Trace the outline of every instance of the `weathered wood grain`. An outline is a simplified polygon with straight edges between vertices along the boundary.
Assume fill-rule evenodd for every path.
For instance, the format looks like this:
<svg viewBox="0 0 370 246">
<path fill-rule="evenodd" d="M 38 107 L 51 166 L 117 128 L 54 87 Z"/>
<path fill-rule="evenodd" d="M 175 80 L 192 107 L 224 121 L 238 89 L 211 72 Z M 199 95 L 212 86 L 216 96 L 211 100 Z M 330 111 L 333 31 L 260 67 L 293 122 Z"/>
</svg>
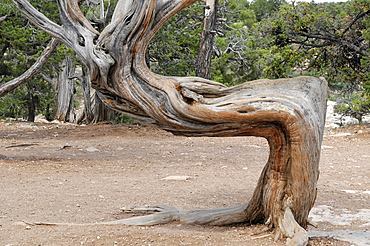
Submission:
<svg viewBox="0 0 370 246">
<path fill-rule="evenodd" d="M 276 233 L 276 238 L 288 237 L 287 245 L 306 245 L 308 238 L 304 229 L 308 224 L 308 214 L 316 199 L 316 188 L 319 170 L 320 149 L 323 135 L 327 96 L 327 84 L 324 78 L 300 77 L 287 79 L 250 81 L 234 87 L 227 87 L 219 83 L 196 77 L 171 77 L 158 75 L 151 72 L 146 65 L 145 54 L 148 43 L 158 30 L 171 16 L 195 2 L 195 0 L 123 0 L 119 1 L 111 22 L 100 34 L 95 32 L 85 20 L 76 6 L 76 0 L 58 0 L 61 12 L 63 27 L 53 23 L 35 9 L 25 0 L 13 0 L 24 13 L 41 28 L 57 39 L 73 48 L 89 68 L 91 81 L 101 98 L 108 106 L 129 116 L 142 123 L 156 126 L 179 135 L 196 136 L 257 136 L 266 138 L 270 147 L 270 154 L 253 195 L 248 203 L 232 208 L 188 211 L 166 206 L 154 207 L 157 212 L 147 217 L 139 217 L 108 223 L 117 224 L 155 224 L 178 220 L 188 223 L 219 225 L 241 222 L 257 223 L 266 222 Z"/>
</svg>

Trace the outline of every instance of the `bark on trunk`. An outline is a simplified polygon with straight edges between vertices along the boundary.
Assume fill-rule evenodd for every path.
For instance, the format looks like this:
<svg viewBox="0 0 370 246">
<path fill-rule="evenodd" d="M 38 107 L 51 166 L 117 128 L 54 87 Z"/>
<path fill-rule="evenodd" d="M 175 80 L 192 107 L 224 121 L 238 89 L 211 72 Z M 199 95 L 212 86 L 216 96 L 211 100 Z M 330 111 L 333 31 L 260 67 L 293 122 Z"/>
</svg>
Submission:
<svg viewBox="0 0 370 246">
<path fill-rule="evenodd" d="M 57 101 L 56 110 L 54 118 L 61 121 L 68 122 L 75 122 L 76 120 L 75 114 L 74 99 L 73 97 L 75 93 L 75 83 L 72 77 L 75 73 L 72 62 L 68 57 L 62 61 L 61 66 L 62 70 L 59 74 L 58 79 L 58 83 L 56 87 L 57 89 Z"/>
<path fill-rule="evenodd" d="M 82 75 L 80 79 L 82 87 L 84 100 L 84 109 L 82 117 L 80 119 L 79 118 L 77 123 L 81 123 L 81 122 L 85 121 L 86 124 L 89 124 L 93 122 L 94 118 L 94 114 L 92 106 L 92 102 L 91 97 L 92 99 L 91 93 L 92 95 L 90 85 L 88 74 L 85 70 L 87 69 L 83 68 L 82 71 Z M 95 95 L 92 96 L 95 97 Z"/>
<path fill-rule="evenodd" d="M 107 107 L 101 99 L 96 91 L 95 91 L 92 96 L 92 103 L 93 107 L 94 117 L 91 123 L 104 122 L 110 122 L 114 120 L 114 112 L 111 108 Z"/>
<path fill-rule="evenodd" d="M 213 48 L 214 44 L 215 28 L 216 23 L 217 13 L 218 0 L 206 0 L 204 12 L 203 24 L 199 48 L 199 53 L 197 59 L 196 75 L 203 78 L 209 79 L 211 72 L 211 61 Z"/>
<path fill-rule="evenodd" d="M 138 217 L 110 223 L 137 224 L 154 224 L 177 220 L 190 223 L 222 225 L 240 222 L 265 222 L 274 229 L 278 239 L 282 236 L 289 238 L 288 245 L 307 245 L 308 238 L 304 229 L 308 224 L 308 214 L 315 202 L 321 144 L 323 135 L 327 95 L 327 84 L 323 78 L 301 77 L 288 79 L 251 81 L 234 87 L 227 87 L 219 83 L 197 77 L 167 77 L 152 73 L 146 65 L 145 58 L 146 47 L 153 36 L 168 18 L 196 1 L 194 0 L 119 0 L 110 24 L 99 34 L 87 23 L 74 0 L 58 0 L 63 27 L 53 23 L 35 9 L 25 0 L 14 0 L 22 11 L 37 25 L 75 50 L 89 68 L 91 81 L 94 88 L 98 90 L 103 101 L 111 108 L 124 113 L 137 121 L 157 126 L 175 134 L 191 136 L 255 136 L 267 138 L 270 148 L 270 156 L 251 199 L 248 203 L 232 208 L 186 211 L 171 207 L 150 207 L 149 210 L 160 211 L 148 217 Z"/>
<path fill-rule="evenodd" d="M 37 95 L 35 95 L 31 92 L 29 92 L 26 97 L 27 103 L 28 114 L 27 115 L 27 121 L 32 122 L 34 122 L 35 121 L 36 111 L 37 104 L 39 103 L 39 99 L 38 99 Z"/>
</svg>

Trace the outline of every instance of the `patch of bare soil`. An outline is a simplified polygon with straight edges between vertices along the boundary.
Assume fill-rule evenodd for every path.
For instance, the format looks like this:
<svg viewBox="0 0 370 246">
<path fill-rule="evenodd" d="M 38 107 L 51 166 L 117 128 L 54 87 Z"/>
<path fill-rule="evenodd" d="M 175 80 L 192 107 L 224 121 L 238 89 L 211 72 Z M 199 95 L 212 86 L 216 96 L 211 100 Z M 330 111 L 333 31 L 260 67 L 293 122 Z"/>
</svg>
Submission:
<svg viewBox="0 0 370 246">
<path fill-rule="evenodd" d="M 95 225 L 91 223 L 115 220 L 130 216 L 121 212 L 120 207 L 135 205 L 167 204 L 186 209 L 197 208 L 212 208 L 238 205 L 247 202 L 255 187 L 258 178 L 268 156 L 268 145 L 264 139 L 249 137 L 219 138 L 195 138 L 174 136 L 161 130 L 143 126 L 100 124 L 89 126 L 59 125 L 1 121 L 0 129 L 0 245 L 246 245 L 251 246 L 274 245 L 286 245 L 283 241 L 274 242 L 272 235 L 261 233 L 265 225 L 238 225 L 223 227 L 184 225 L 177 223 L 147 227 L 117 225 L 113 226 Z M 369 124 L 347 128 L 327 131 L 324 138 L 316 207 L 330 206 L 333 218 L 340 217 L 343 208 L 350 215 L 369 208 L 370 166 L 370 131 Z M 369 226 L 361 218 L 342 224 L 324 220 L 323 214 L 315 217 L 319 227 L 309 229 L 321 231 L 342 230 L 370 230 Z M 346 246 L 355 244 L 328 237 L 312 237 L 309 245 L 329 245 Z M 60 222 L 81 224 L 73 226 L 31 226 L 21 222 Z M 183 180 L 165 180 L 170 176 L 188 176 Z"/>
</svg>

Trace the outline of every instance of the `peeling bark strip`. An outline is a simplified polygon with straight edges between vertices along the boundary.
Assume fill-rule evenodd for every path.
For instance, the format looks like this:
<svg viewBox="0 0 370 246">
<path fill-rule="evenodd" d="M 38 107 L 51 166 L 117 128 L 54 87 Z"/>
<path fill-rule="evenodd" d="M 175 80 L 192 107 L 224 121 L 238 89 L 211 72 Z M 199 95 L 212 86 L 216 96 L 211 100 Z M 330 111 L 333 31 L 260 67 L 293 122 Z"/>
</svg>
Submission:
<svg viewBox="0 0 370 246">
<path fill-rule="evenodd" d="M 253 81 L 229 88 L 219 83 L 197 77 L 167 77 L 152 73 L 145 64 L 145 53 L 148 43 L 161 26 L 172 16 L 197 0 L 119 0 L 111 22 L 100 34 L 93 30 L 80 13 L 75 0 L 58 0 L 61 18 L 63 26 L 56 25 L 35 9 L 25 0 L 13 0 L 27 17 L 39 27 L 66 44 L 76 51 L 88 67 L 92 84 L 99 92 L 102 99 L 109 107 L 124 113 L 138 121 L 156 126 L 179 135 L 196 136 L 255 136 L 267 138 L 270 148 L 269 159 L 263 170 L 251 200 L 247 203 L 236 207 L 204 210 L 184 210 L 167 206 L 148 207 L 148 211 L 158 211 L 148 216 L 131 218 L 103 224 L 121 224 L 150 225 L 177 220 L 189 223 L 220 225 L 243 222 L 257 223 L 265 221 L 276 233 L 276 239 L 283 237 L 289 238 L 286 245 L 307 245 L 308 238 L 305 229 L 308 224 L 308 214 L 315 201 L 319 159 L 325 119 L 327 95 L 327 85 L 325 80 L 312 77 L 302 77 L 287 79 Z"/>
</svg>

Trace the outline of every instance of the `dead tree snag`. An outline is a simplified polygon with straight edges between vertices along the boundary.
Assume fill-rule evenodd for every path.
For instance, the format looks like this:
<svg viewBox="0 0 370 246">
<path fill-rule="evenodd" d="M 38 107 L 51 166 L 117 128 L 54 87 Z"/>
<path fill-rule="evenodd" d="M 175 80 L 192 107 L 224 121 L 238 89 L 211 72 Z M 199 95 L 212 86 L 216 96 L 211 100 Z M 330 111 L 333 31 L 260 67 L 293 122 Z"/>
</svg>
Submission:
<svg viewBox="0 0 370 246">
<path fill-rule="evenodd" d="M 321 144 L 323 135 L 327 96 L 325 79 L 310 77 L 301 77 L 288 79 L 251 81 L 234 87 L 227 87 L 219 83 L 197 77 L 168 77 L 155 74 L 148 69 L 145 60 L 145 53 L 148 43 L 162 25 L 173 15 L 197 0 L 119 0 L 110 24 L 100 34 L 95 30 L 81 13 L 76 0 L 58 0 L 60 14 L 63 25 L 59 25 L 49 20 L 25 0 L 13 0 L 29 19 L 52 36 L 75 50 L 89 69 L 91 82 L 104 102 L 111 108 L 124 113 L 140 122 L 156 126 L 179 135 L 196 136 L 257 136 L 267 138 L 270 148 L 270 156 L 263 170 L 251 200 L 247 203 L 236 207 L 204 210 L 182 210 L 174 207 L 160 206 L 144 208 L 156 212 L 148 216 L 131 218 L 110 223 L 149 225 L 177 220 L 189 223 L 220 225 L 242 222 L 266 222 L 270 228 L 275 230 L 277 238 L 288 237 L 288 245 L 306 245 L 308 239 L 305 229 L 308 223 L 308 214 L 315 202 Z"/>
</svg>

